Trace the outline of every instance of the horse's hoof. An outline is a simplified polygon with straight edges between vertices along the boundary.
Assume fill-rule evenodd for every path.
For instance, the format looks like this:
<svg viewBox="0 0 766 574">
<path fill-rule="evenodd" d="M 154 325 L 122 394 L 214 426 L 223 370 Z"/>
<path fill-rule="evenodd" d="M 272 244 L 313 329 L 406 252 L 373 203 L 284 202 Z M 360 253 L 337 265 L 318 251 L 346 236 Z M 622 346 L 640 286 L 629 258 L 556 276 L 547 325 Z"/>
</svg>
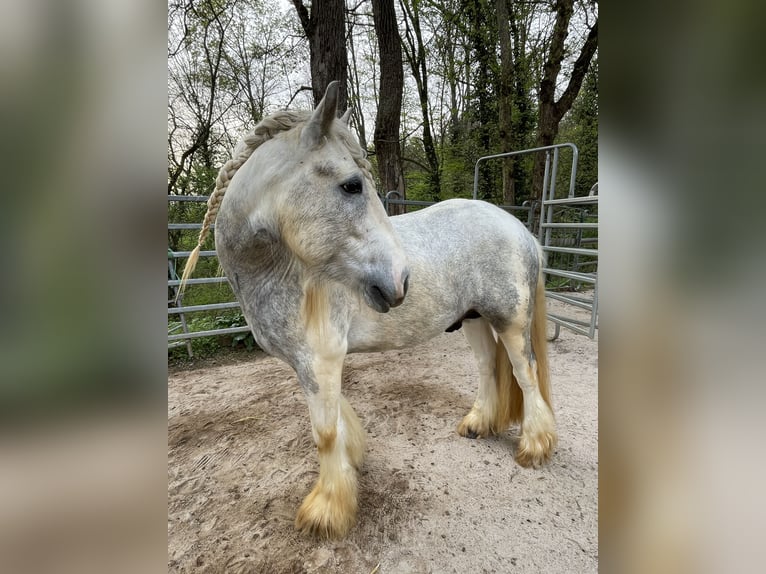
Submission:
<svg viewBox="0 0 766 574">
<path fill-rule="evenodd" d="M 489 436 L 490 432 L 480 430 L 466 424 L 461 423 L 458 428 L 458 434 L 466 438 L 472 439 L 485 438 Z"/>
<path fill-rule="evenodd" d="M 340 480 L 334 484 L 332 488 L 324 488 L 320 480 L 309 495 L 304 500 L 296 515 L 295 528 L 304 533 L 324 539 L 336 539 L 344 537 L 354 524 L 357 510 L 357 499 L 356 482 L 355 478 L 350 480 Z"/>
<path fill-rule="evenodd" d="M 529 436 L 522 434 L 517 451 L 515 455 L 515 460 L 520 466 L 528 468 L 537 468 L 543 465 L 550 459 L 557 441 L 556 433 L 543 432 L 533 436 Z"/>
<path fill-rule="evenodd" d="M 474 408 L 465 416 L 459 425 L 457 431 L 459 435 L 470 439 L 485 438 L 492 434 L 492 430 L 488 421 Z"/>
</svg>

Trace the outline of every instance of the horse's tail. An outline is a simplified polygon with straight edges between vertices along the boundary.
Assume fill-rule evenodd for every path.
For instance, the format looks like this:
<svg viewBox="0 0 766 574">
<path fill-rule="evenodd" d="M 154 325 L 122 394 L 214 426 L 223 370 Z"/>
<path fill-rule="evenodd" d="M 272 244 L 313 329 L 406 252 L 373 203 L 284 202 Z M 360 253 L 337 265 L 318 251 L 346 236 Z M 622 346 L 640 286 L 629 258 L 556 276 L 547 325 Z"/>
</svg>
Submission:
<svg viewBox="0 0 766 574">
<path fill-rule="evenodd" d="M 498 421 L 500 428 L 506 428 L 511 424 L 519 423 L 523 420 L 524 410 L 524 400 L 523 393 L 515 376 L 508 354 L 502 341 L 498 338 L 496 346 L 496 380 L 499 412 Z M 547 320 L 544 279 L 541 272 L 538 277 L 535 295 L 530 337 L 533 354 L 535 358 L 534 365 L 537 372 L 538 387 L 542 397 L 549 406 L 551 406 L 549 373 L 548 363 L 546 329 Z"/>
</svg>

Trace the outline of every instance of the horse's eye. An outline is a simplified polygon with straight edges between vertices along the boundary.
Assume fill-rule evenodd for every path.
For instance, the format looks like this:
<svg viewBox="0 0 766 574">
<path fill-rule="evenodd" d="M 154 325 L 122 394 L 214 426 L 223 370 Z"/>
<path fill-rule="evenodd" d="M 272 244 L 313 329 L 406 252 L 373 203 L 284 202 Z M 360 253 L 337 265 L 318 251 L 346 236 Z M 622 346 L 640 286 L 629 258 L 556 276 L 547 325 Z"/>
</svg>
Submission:
<svg viewBox="0 0 766 574">
<path fill-rule="evenodd" d="M 361 178 L 355 177 L 351 179 L 340 185 L 341 189 L 345 192 L 349 194 L 360 194 L 363 190 L 363 183 Z"/>
</svg>

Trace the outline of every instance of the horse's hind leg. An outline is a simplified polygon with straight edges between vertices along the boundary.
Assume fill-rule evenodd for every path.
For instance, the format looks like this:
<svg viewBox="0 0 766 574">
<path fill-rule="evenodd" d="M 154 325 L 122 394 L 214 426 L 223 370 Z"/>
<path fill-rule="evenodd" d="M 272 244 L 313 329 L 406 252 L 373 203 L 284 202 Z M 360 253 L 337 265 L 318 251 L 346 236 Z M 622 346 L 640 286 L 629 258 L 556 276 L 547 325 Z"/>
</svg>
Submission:
<svg viewBox="0 0 766 574">
<path fill-rule="evenodd" d="M 495 358 L 497 344 L 490 325 L 484 318 L 463 320 L 462 329 L 473 351 L 479 367 L 479 384 L 477 396 L 471 409 L 458 426 L 458 434 L 470 438 L 484 437 L 504 431 L 508 425 L 508 417 L 506 413 L 508 400 L 503 391 L 497 384 L 496 362 Z"/>
<path fill-rule="evenodd" d="M 307 375 L 301 382 L 306 392 L 311 418 L 313 438 L 317 447 L 320 466 L 319 478 L 311 493 L 305 498 L 297 514 L 295 524 L 297 529 L 326 538 L 336 538 L 344 536 L 354 523 L 357 509 L 357 469 L 363 461 L 365 442 L 364 432 L 357 417 L 340 392 L 344 352 L 334 356 L 322 358 L 314 357 L 311 375 Z"/>
<path fill-rule="evenodd" d="M 523 410 L 520 440 L 515 459 L 521 466 L 536 467 L 545 462 L 553 452 L 557 439 L 554 419 L 550 404 L 547 375 L 547 358 L 543 355 L 546 351 L 545 346 L 544 322 L 542 322 L 543 330 L 539 333 L 527 328 L 512 327 L 497 334 L 504 345 L 513 368 L 513 375 L 523 394 Z"/>
</svg>

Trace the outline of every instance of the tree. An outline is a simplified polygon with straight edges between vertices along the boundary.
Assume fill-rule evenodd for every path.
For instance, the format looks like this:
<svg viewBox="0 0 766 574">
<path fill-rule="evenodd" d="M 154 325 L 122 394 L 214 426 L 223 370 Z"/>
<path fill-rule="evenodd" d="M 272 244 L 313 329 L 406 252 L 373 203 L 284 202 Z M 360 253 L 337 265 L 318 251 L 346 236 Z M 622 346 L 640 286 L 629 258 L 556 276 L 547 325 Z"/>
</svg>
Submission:
<svg viewBox="0 0 766 574">
<path fill-rule="evenodd" d="M 510 27 L 510 16 L 508 8 L 509 0 L 495 0 L 499 46 L 500 65 L 497 77 L 498 111 L 498 123 L 500 146 L 500 153 L 513 151 L 514 146 L 512 118 L 513 96 L 513 57 Z M 513 175 L 514 158 L 506 158 L 502 164 L 503 203 L 510 205 L 515 205 L 515 189 Z"/>
<path fill-rule="evenodd" d="M 184 7 L 184 28 L 177 48 L 168 54 L 174 65 L 169 67 L 169 75 L 168 194 L 178 192 L 178 185 L 183 175 L 191 175 L 191 165 L 198 154 L 205 166 L 211 168 L 213 163 L 213 149 L 211 142 L 213 126 L 220 120 L 222 100 L 219 96 L 224 60 L 224 46 L 226 34 L 232 22 L 231 3 L 207 0 Z"/>
<path fill-rule="evenodd" d="M 574 12 L 574 0 L 558 0 L 555 9 L 555 21 L 542 77 L 539 86 L 538 107 L 537 146 L 541 147 L 553 144 L 559 129 L 559 125 L 566 112 L 570 110 L 579 92 L 591 61 L 597 49 L 598 27 L 598 17 L 590 29 L 574 65 L 566 87 L 557 101 L 555 97 L 556 88 L 563 61 L 565 57 L 565 44 L 569 29 L 570 21 Z M 544 154 L 537 154 L 533 170 L 533 191 L 537 200 L 541 196 L 544 177 Z"/>
<path fill-rule="evenodd" d="M 207 194 L 212 190 L 218 170 L 244 131 L 253 127 L 276 101 L 281 98 L 283 107 L 289 98 L 289 73 L 301 59 L 308 59 L 305 41 L 299 40 L 293 30 L 295 22 L 287 19 L 277 8 L 276 0 L 171 0 L 168 14 L 168 195 Z M 169 204 L 169 217 L 175 222 L 198 222 L 204 212 L 203 204 L 183 202 Z M 196 239 L 196 235 L 183 230 L 170 230 L 168 236 L 169 247 L 182 250 L 185 243 Z"/>
<path fill-rule="evenodd" d="M 362 109 L 362 82 L 360 79 L 360 66 L 357 61 L 357 55 L 362 52 L 361 47 L 357 47 L 355 38 L 358 13 L 355 8 L 349 12 L 349 17 L 347 25 L 348 50 L 351 58 L 350 77 L 350 82 L 349 86 L 351 91 L 348 100 L 348 106 L 352 111 L 350 118 L 350 125 L 354 125 L 358 134 L 360 144 L 363 149 L 368 147 L 364 113 Z"/>
<path fill-rule="evenodd" d="M 440 198 L 440 167 L 431 127 L 431 120 L 429 108 L 429 79 L 426 62 L 427 56 L 421 27 L 420 14 L 420 0 L 400 0 L 400 4 L 405 14 L 404 52 L 416 83 L 422 116 L 422 137 L 424 150 L 430 171 L 428 185 L 432 199 L 437 202 Z"/>
<path fill-rule="evenodd" d="M 374 24 L 377 36 L 380 56 L 380 71 L 379 104 L 375 127 L 374 142 L 377 159 L 379 175 L 382 186 L 380 191 L 384 194 L 393 190 L 398 191 L 402 199 L 406 198 L 399 137 L 403 86 L 402 51 L 393 0 L 372 0 Z"/>
<path fill-rule="evenodd" d="M 286 15 L 276 0 L 170 0 L 168 34 L 168 193 L 209 193 L 211 180 L 241 134 L 272 109 L 290 104 L 311 66 L 313 98 L 320 99 L 329 81 L 340 79 L 342 107 L 349 107 L 363 146 L 374 148 L 383 191 L 406 188 L 409 198 L 436 200 L 471 195 L 473 167 L 478 156 L 560 142 L 559 131 L 584 137 L 579 114 L 569 114 L 589 80 L 582 79 L 597 50 L 597 3 L 593 0 L 553 0 L 526 2 L 507 0 L 397 0 L 360 1 L 347 10 L 339 0 L 293 0 L 293 6 Z M 544 157 L 523 156 L 507 162 L 487 162 L 480 174 L 480 196 L 492 201 L 517 204 L 540 195 Z M 595 158 L 597 142 L 593 137 L 590 155 Z M 586 173 L 582 152 L 580 173 Z"/>
<path fill-rule="evenodd" d="M 304 5 L 303 0 L 292 0 L 309 43 L 312 89 L 315 106 L 320 102 L 330 82 L 335 80 L 339 81 L 338 110 L 345 110 L 347 106 L 348 63 L 345 36 L 345 0 L 312 0 L 310 10 Z"/>
<path fill-rule="evenodd" d="M 240 0 L 235 7 L 235 21 L 227 35 L 225 47 L 225 57 L 227 65 L 224 76 L 226 89 L 231 91 L 234 99 L 232 109 L 234 136 L 228 147 L 232 147 L 242 132 L 251 128 L 263 118 L 267 106 L 275 96 L 283 91 L 286 77 L 282 70 L 296 68 L 305 54 L 299 43 L 304 41 L 291 32 L 295 25 L 293 18 L 278 11 L 276 0 Z"/>
<path fill-rule="evenodd" d="M 224 47 L 226 35 L 232 24 L 231 10 L 235 1 L 204 0 L 194 4 L 170 4 L 169 40 L 175 40 L 169 45 L 168 88 L 168 194 L 204 193 L 213 186 L 216 170 L 216 127 L 232 101 L 221 94 L 225 69 Z M 199 216 L 199 206 L 180 202 L 169 207 L 175 220 L 180 221 Z M 169 247 L 177 251 L 185 235 L 182 230 L 170 230 L 168 236 Z"/>
<path fill-rule="evenodd" d="M 598 58 L 594 57 L 581 89 L 569 113 L 562 119 L 560 131 L 557 137 L 558 141 L 571 141 L 577 145 L 579 152 L 579 158 L 577 172 L 576 194 L 585 195 L 598 180 Z M 562 177 L 561 185 L 566 185 L 564 180 L 568 180 L 568 172 L 559 172 Z"/>
</svg>

